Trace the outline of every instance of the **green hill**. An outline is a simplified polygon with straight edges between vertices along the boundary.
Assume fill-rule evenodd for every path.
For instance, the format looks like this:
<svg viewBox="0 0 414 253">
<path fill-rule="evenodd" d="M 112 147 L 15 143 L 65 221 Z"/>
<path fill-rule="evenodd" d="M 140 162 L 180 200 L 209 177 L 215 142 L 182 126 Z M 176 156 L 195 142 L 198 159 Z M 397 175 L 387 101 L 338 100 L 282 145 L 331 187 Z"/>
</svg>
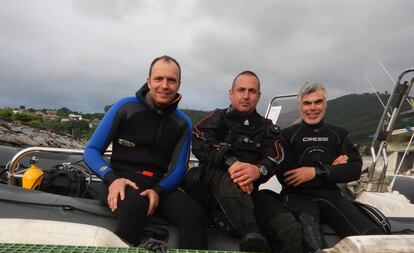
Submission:
<svg viewBox="0 0 414 253">
<path fill-rule="evenodd" d="M 328 101 L 326 116 L 325 118 L 327 122 L 340 126 L 350 131 L 352 139 L 361 145 L 368 144 L 372 139 L 371 137 L 375 132 L 383 112 L 383 108 L 375 94 L 363 93 L 365 94 L 352 94 L 344 96 Z M 380 96 L 385 105 L 389 95 L 385 94 L 381 94 Z"/>
<path fill-rule="evenodd" d="M 375 94 L 371 93 L 365 93 L 363 94 L 353 94 L 347 95 L 328 101 L 326 116 L 325 118 L 327 122 L 340 126 L 350 131 L 353 140 L 362 146 L 368 145 L 371 141 L 383 112 L 383 108 Z M 182 110 L 189 116 L 194 124 L 196 123 L 210 112 L 205 111 L 186 109 Z M 386 104 L 389 94 L 380 94 L 382 101 Z"/>
</svg>

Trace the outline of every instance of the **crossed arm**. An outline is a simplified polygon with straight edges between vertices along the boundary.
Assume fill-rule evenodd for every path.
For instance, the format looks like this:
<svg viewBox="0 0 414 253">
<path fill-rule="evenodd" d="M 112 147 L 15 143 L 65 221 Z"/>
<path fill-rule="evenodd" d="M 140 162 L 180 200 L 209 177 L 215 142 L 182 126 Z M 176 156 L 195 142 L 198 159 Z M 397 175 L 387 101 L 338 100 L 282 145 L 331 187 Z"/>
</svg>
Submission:
<svg viewBox="0 0 414 253">
<path fill-rule="evenodd" d="M 228 172 L 230 175 L 234 183 L 238 184 L 241 190 L 249 194 L 253 191 L 253 182 L 259 178 L 260 174 L 258 166 L 251 164 L 237 161 L 233 165 L 228 168 Z M 296 187 L 306 182 L 313 180 L 316 176 L 316 172 L 314 167 L 304 166 L 287 171 L 283 174 L 285 182 L 292 187 Z M 345 164 L 348 162 L 348 155 L 339 155 L 332 163 L 332 165 L 336 165 Z"/>
<path fill-rule="evenodd" d="M 313 180 L 316 176 L 316 170 L 314 167 L 304 166 L 303 167 L 299 167 L 288 171 L 283 174 L 284 178 L 284 182 L 289 186 L 294 187 L 296 187 L 306 182 Z M 332 163 L 332 165 L 346 164 L 348 161 L 348 156 L 346 155 L 339 155 Z"/>
</svg>

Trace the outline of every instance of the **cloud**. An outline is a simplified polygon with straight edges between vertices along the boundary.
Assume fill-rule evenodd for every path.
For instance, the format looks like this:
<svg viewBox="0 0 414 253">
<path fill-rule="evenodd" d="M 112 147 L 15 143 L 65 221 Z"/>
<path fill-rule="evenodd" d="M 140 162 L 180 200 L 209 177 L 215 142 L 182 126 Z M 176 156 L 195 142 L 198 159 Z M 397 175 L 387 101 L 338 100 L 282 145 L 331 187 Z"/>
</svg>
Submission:
<svg viewBox="0 0 414 253">
<path fill-rule="evenodd" d="M 258 73 L 262 82 L 262 100 L 258 108 L 262 113 L 273 95 L 295 93 L 305 81 L 318 81 L 327 85 L 330 98 L 348 94 L 365 92 L 371 90 L 363 74 L 367 74 L 379 91 L 392 90 L 392 85 L 378 63 L 382 62 L 395 79 L 402 70 L 412 66 L 413 53 L 410 49 L 414 40 L 414 28 L 411 24 L 414 2 L 406 0 L 386 1 L 330 1 L 326 0 L 306 1 L 250 1 L 246 0 L 212 1 L 179 0 L 169 1 L 132 0 L 122 1 L 99 0 L 91 1 L 74 0 L 58 1 L 46 0 L 40 1 L 17 0 L 0 2 L 0 94 L 0 106 L 13 106 L 24 105 L 37 108 L 59 108 L 64 106 L 83 112 L 102 111 L 104 105 L 111 104 L 122 96 L 130 96 L 145 82 L 150 61 L 157 56 L 168 54 L 178 59 L 183 69 L 182 101 L 180 107 L 208 110 L 229 105 L 227 92 L 235 75 L 248 68 Z"/>
</svg>

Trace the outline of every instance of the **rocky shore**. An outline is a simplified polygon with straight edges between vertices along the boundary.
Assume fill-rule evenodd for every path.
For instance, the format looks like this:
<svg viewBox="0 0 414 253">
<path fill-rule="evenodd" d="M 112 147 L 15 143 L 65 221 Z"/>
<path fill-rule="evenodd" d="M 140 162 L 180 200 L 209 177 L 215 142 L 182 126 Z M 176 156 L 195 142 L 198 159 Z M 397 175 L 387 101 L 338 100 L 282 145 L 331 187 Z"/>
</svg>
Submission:
<svg viewBox="0 0 414 253">
<path fill-rule="evenodd" d="M 85 141 L 79 140 L 69 135 L 64 135 L 56 133 L 52 131 L 22 124 L 18 122 L 4 120 L 0 118 L 0 145 L 18 147 L 40 146 L 44 147 L 48 147 L 71 148 L 80 149 L 84 148 Z"/>
</svg>

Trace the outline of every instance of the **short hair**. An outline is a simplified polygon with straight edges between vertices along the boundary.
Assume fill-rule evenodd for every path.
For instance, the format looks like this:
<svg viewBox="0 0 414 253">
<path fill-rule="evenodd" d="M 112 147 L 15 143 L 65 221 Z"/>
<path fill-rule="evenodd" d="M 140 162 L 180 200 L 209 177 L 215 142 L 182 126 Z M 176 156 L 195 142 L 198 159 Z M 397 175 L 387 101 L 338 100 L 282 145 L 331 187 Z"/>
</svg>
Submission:
<svg viewBox="0 0 414 253">
<path fill-rule="evenodd" d="M 244 71 L 238 74 L 233 80 L 231 89 L 233 90 L 234 89 L 237 78 L 243 75 L 248 75 L 253 76 L 257 79 L 258 83 L 258 89 L 260 93 L 260 80 L 256 74 L 253 71 L 247 70 L 245 71 Z"/>
<path fill-rule="evenodd" d="M 167 55 L 163 55 L 163 56 L 158 57 L 153 60 L 150 66 L 149 71 L 149 77 L 151 76 L 153 67 L 158 61 L 163 60 L 167 62 L 171 62 L 175 63 L 178 68 L 179 72 L 179 82 L 181 79 L 181 69 L 180 65 L 177 60 Z"/>
<path fill-rule="evenodd" d="M 304 96 L 311 93 L 319 91 L 323 91 L 324 95 L 323 95 L 325 102 L 326 100 L 327 93 L 325 88 L 322 84 L 316 83 L 306 82 L 299 91 L 298 95 L 299 97 L 299 101 L 301 101 Z"/>
</svg>

